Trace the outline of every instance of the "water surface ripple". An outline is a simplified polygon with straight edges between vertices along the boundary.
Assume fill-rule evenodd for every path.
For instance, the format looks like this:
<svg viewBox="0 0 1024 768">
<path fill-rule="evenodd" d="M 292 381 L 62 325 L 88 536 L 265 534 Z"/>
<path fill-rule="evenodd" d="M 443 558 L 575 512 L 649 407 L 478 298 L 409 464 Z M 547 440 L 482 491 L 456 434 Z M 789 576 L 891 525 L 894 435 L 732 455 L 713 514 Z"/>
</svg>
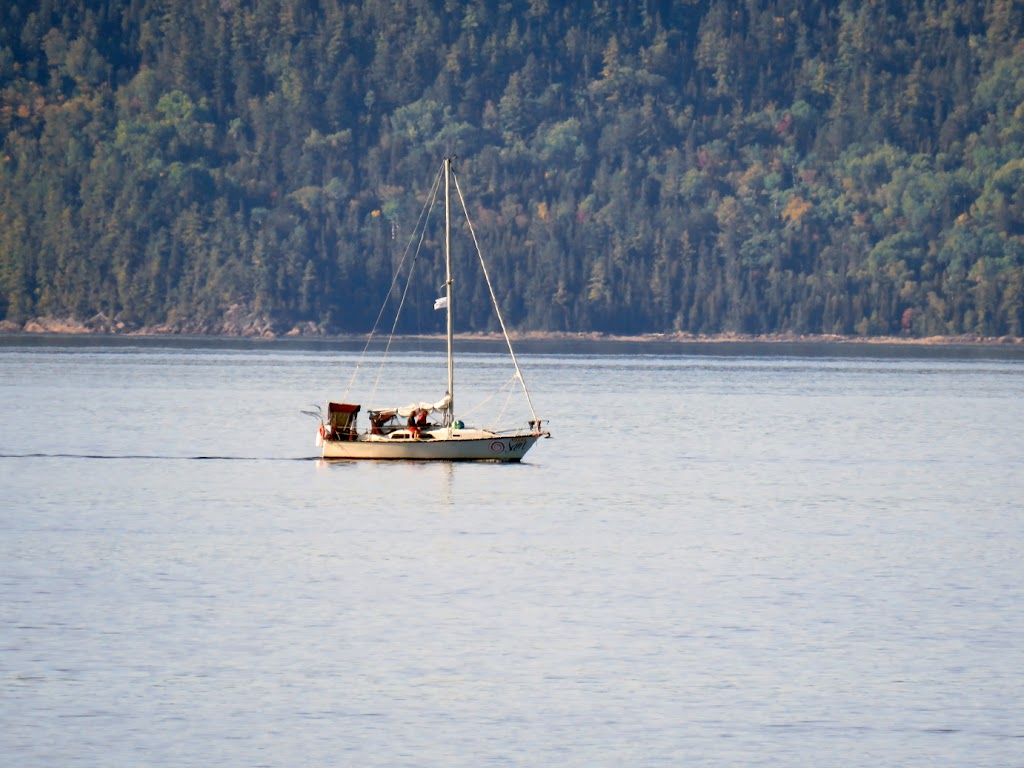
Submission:
<svg viewBox="0 0 1024 768">
<path fill-rule="evenodd" d="M 1010 355 L 830 355 L 826 349 L 724 354 L 534 348 L 520 356 L 535 403 L 555 434 L 516 465 L 321 462 L 312 458 L 315 424 L 298 411 L 344 390 L 358 352 L 321 346 L 6 340 L 0 348 L 0 753 L 11 766 L 624 766 L 1021 766 L 1024 762 L 1020 693 L 1024 688 L 1024 472 L 1024 359 Z M 430 350 L 409 349 L 396 362 L 379 402 L 436 398 Z M 480 348 L 456 381 L 465 400 L 503 360 Z"/>
</svg>

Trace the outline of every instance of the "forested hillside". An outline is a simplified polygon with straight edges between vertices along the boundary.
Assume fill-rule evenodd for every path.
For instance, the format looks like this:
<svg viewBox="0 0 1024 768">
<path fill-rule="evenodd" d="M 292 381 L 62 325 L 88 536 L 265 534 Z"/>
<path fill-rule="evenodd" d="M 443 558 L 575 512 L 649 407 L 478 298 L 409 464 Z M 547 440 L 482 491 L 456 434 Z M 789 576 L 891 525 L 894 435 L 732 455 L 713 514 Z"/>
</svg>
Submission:
<svg viewBox="0 0 1024 768">
<path fill-rule="evenodd" d="M 0 9 L 0 318 L 9 329 L 41 316 L 197 333 L 370 330 L 443 155 L 451 154 L 510 326 L 522 331 L 806 333 L 1021 336 L 1024 318 L 1024 6 L 1012 0 L 460 0 L 7 0 Z M 474 276 L 461 312 L 477 331 L 494 328 L 478 307 L 487 288 Z M 434 331 L 440 318 L 427 309 L 403 330 Z M 429 297 L 442 281 L 431 266 L 421 284 Z"/>
</svg>

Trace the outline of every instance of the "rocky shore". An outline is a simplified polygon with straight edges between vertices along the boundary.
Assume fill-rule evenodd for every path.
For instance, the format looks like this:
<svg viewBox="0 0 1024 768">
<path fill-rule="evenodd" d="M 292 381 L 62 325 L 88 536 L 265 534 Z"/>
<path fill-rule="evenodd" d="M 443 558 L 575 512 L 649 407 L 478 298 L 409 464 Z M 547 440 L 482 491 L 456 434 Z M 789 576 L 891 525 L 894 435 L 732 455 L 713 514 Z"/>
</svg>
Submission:
<svg viewBox="0 0 1024 768">
<path fill-rule="evenodd" d="M 338 336 L 313 323 L 289 323 L 230 310 L 218 324 L 198 323 L 187 319 L 153 326 L 134 326 L 99 314 L 85 321 L 67 318 L 39 317 L 23 323 L 0 321 L 0 334 L 15 335 L 23 334 L 226 337 L 271 339 L 292 337 L 309 338 L 326 338 Z M 518 339 L 584 341 L 709 343 L 872 344 L 1003 346 L 1024 346 L 1024 337 L 984 337 L 972 335 L 919 337 L 899 336 L 860 337 L 856 336 L 796 334 L 788 333 L 757 335 L 728 333 L 709 335 L 699 335 L 684 333 L 659 333 L 628 336 L 597 333 L 527 332 L 512 335 Z M 461 338 L 500 338 L 499 334 L 459 334 Z"/>
<path fill-rule="evenodd" d="M 239 307 L 230 307 L 218 323 L 198 322 L 190 318 L 185 318 L 158 325 L 136 325 L 117 318 L 111 319 L 101 313 L 83 321 L 71 318 L 39 317 L 31 319 L 22 324 L 9 321 L 0 321 L 0 333 L 13 334 L 48 334 L 71 335 L 93 334 L 102 335 L 167 336 L 212 336 L 254 338 L 273 338 L 295 336 L 323 336 L 328 335 L 314 323 L 290 323 L 249 312 Z"/>
</svg>

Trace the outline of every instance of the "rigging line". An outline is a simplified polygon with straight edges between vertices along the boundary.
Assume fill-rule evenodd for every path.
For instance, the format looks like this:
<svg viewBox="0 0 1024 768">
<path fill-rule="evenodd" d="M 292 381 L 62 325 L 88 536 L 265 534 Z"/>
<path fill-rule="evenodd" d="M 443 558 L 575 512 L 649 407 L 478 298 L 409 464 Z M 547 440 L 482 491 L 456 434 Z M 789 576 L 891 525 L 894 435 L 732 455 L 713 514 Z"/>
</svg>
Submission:
<svg viewBox="0 0 1024 768">
<path fill-rule="evenodd" d="M 513 362 L 517 376 L 522 384 L 527 403 L 535 422 L 539 420 L 533 406 L 529 393 L 510 340 L 496 297 L 469 214 L 456 176 L 453 169 L 452 177 L 467 223 L 490 294 L 494 308 Z"/>
<path fill-rule="evenodd" d="M 514 392 L 514 385 L 518 377 L 514 375 L 507 381 L 485 398 L 474 405 L 470 408 L 463 412 L 463 416 L 468 417 L 475 413 L 486 405 L 499 394 L 507 388 L 509 388 L 509 400 Z M 505 407 L 503 407 L 500 413 L 504 413 Z"/>
<path fill-rule="evenodd" d="M 516 379 L 514 376 L 510 383 L 514 385 L 508 387 L 508 393 L 504 403 L 500 410 L 496 419 L 496 424 L 500 424 L 508 408 L 515 391 L 514 383 Z"/>
<path fill-rule="evenodd" d="M 424 204 L 417 226 L 420 231 L 419 239 L 406 282 L 384 351 L 382 360 L 369 395 L 370 403 L 374 399 L 383 371 L 404 305 L 411 287 L 415 264 L 421 254 L 426 235 L 426 221 L 436 202 L 437 196 L 444 170 L 443 165 L 441 170 L 435 178 L 430 194 Z"/>
<path fill-rule="evenodd" d="M 377 332 L 382 318 L 392 292 L 398 281 L 413 244 L 416 240 L 416 234 L 419 230 L 419 242 L 413 258 L 413 265 L 418 257 L 423 241 L 425 231 L 424 220 L 429 214 L 429 210 L 434 204 L 441 177 L 440 172 L 435 179 L 430 193 L 427 197 L 422 208 L 416 225 L 413 229 L 394 275 L 363 349 L 358 359 L 342 399 L 347 400 L 356 378 L 369 349 L 370 343 Z M 395 324 L 397 324 L 397 318 L 401 311 L 401 306 L 396 316 Z M 388 350 L 386 347 L 384 356 L 386 360 Z M 378 381 L 380 376 L 380 368 L 378 368 Z M 393 337 L 394 331 L 394 325 L 391 332 Z M 391 346 L 389 336 L 388 348 Z M 412 271 L 410 267 L 410 277 Z"/>
</svg>

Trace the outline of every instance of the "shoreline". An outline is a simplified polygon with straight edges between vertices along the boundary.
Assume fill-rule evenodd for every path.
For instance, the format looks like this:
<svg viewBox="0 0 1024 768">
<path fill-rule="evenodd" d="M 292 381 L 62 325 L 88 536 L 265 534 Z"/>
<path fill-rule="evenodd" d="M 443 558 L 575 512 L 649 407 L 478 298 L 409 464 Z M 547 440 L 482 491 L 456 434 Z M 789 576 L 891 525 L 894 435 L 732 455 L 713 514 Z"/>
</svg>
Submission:
<svg viewBox="0 0 1024 768">
<path fill-rule="evenodd" d="M 983 337 L 971 334 L 952 336 L 911 337 L 907 336 L 850 336 L 831 334 L 802 334 L 788 333 L 754 334 L 726 333 L 701 335 L 681 332 L 626 335 L 592 332 L 568 332 L 529 331 L 509 333 L 516 341 L 565 342 L 589 342 L 693 344 L 881 345 L 918 346 L 1017 347 L 1024 346 L 1024 337 Z M 122 323 L 88 322 L 56 318 L 35 318 L 23 324 L 6 321 L 0 322 L 0 335 L 33 337 L 52 336 L 179 338 L 258 340 L 366 340 L 367 334 L 327 334 L 313 324 L 303 324 L 281 334 L 266 326 L 225 327 L 218 333 L 164 326 L 153 326 L 130 329 Z M 501 333 L 462 333 L 455 336 L 461 340 L 502 341 Z M 397 339 L 444 339 L 443 333 L 418 335 L 396 335 Z"/>
<path fill-rule="evenodd" d="M 529 333 L 512 334 L 513 338 L 522 339 L 596 341 L 651 343 L 705 344 L 734 344 L 881 345 L 931 346 L 988 346 L 1011 347 L 1024 345 L 1024 337 L 981 337 L 973 335 L 917 337 L 881 336 L 866 337 L 829 334 L 795 334 L 791 333 L 749 334 L 727 333 L 700 335 L 685 333 L 657 333 L 632 336 L 592 333 Z M 493 338 L 500 339 L 500 334 L 492 334 Z"/>
</svg>

